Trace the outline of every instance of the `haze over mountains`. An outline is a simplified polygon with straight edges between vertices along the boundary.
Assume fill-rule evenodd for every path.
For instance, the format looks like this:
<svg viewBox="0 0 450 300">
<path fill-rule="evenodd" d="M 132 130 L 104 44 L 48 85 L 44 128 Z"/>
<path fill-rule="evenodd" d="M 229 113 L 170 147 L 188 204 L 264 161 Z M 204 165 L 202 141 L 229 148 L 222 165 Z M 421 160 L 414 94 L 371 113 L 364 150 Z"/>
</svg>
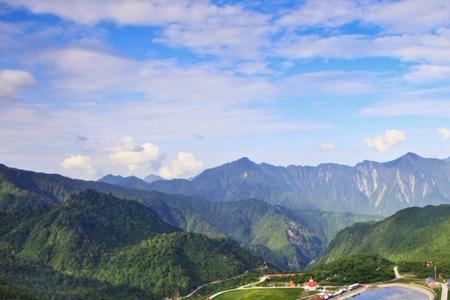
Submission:
<svg viewBox="0 0 450 300">
<path fill-rule="evenodd" d="M 128 179 L 117 177 L 112 181 L 107 177 L 100 180 L 126 187 L 160 191 L 173 194 L 196 195 L 215 201 L 233 201 L 253 198 L 263 200 L 270 204 L 299 209 L 307 208 L 387 216 L 401 209 L 413 206 L 423 206 L 431 204 L 450 203 L 450 161 L 423 157 L 413 153 L 408 153 L 395 160 L 383 163 L 371 161 L 364 161 L 352 167 L 329 163 L 313 167 L 292 165 L 287 167 L 275 166 L 265 163 L 257 164 L 245 158 L 206 170 L 191 180 L 177 179 L 147 183 L 142 180 L 130 183 Z"/>
</svg>

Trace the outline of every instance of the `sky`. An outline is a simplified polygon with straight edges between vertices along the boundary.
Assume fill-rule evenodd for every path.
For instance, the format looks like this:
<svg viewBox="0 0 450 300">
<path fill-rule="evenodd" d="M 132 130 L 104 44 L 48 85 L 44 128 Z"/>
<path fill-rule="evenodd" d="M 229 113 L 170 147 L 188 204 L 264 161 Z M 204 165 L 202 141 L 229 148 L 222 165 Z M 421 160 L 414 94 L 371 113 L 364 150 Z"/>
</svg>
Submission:
<svg viewBox="0 0 450 300">
<path fill-rule="evenodd" d="M 424 156 L 444 158 L 450 156 L 450 0 L 405 0 L 401 1 L 365 0 L 248 1 L 130 0 L 0 0 L 0 163 L 13 167 L 60 174 L 82 179 L 96 179 L 106 174 L 146 176 L 153 173 L 168 178 L 189 178 L 204 170 L 245 156 L 254 161 L 283 165 L 315 165 L 326 162 L 353 165 L 362 160 L 388 161 L 411 151 Z"/>
</svg>

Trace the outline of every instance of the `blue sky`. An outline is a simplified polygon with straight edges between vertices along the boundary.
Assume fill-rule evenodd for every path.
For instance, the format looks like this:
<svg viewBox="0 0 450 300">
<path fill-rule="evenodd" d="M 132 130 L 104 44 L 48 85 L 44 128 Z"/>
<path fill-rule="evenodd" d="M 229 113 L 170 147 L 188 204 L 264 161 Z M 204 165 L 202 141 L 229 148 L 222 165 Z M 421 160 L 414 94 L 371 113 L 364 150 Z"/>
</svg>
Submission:
<svg viewBox="0 0 450 300">
<path fill-rule="evenodd" d="M 150 1 L 129 0 L 101 1 L 0 0 L 0 161 L 10 166 L 63 174 L 79 178 L 94 179 L 107 173 L 144 176 L 153 173 L 169 178 L 192 176 L 204 169 L 245 156 L 255 161 L 284 165 L 294 164 L 314 165 L 324 162 L 354 164 L 365 159 L 384 161 L 395 158 L 409 151 L 432 157 L 450 157 L 450 2 L 446 0 L 372 1 L 341 0 L 275 1 Z"/>
</svg>

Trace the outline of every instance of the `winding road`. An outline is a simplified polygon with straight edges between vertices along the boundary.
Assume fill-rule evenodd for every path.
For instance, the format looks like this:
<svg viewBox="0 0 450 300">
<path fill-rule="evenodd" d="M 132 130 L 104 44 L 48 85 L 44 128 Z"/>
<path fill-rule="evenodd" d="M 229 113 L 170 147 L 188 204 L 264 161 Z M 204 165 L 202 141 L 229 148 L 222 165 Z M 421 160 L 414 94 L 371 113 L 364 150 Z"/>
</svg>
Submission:
<svg viewBox="0 0 450 300">
<path fill-rule="evenodd" d="M 442 290 L 441 293 L 441 300 L 448 300 L 448 283 L 441 283 Z M 398 266 L 395 266 L 394 269 L 394 271 L 396 279 L 401 279 L 406 278 L 400 274 L 398 270 Z"/>
<path fill-rule="evenodd" d="M 251 271 L 263 269 L 266 267 L 260 267 L 262 268 L 258 268 L 247 270 L 243 273 L 236 276 L 224 279 L 206 283 L 198 287 L 190 293 L 188 295 L 180 297 L 179 299 L 183 299 L 188 298 L 196 294 L 199 290 L 208 285 L 213 284 L 214 284 L 230 280 L 238 278 L 246 275 Z M 240 287 L 241 288 L 251 285 L 259 283 L 260 282 L 255 282 L 257 283 L 251 283 L 247 285 Z"/>
<path fill-rule="evenodd" d="M 250 283 L 245 285 L 241 286 L 240 287 L 231 289 L 218 292 L 209 297 L 209 299 L 213 299 L 222 294 L 225 293 L 236 290 L 240 290 L 250 288 L 248 287 L 256 285 L 265 281 L 266 279 L 265 277 L 261 277 L 259 281 L 257 282 Z"/>
<path fill-rule="evenodd" d="M 400 274 L 398 270 L 398 266 L 395 266 L 394 268 L 395 278 L 398 279 L 402 279 L 405 277 L 401 275 Z"/>
<path fill-rule="evenodd" d="M 441 300 L 447 300 L 448 298 L 448 283 L 441 283 L 442 289 L 441 296 Z"/>
</svg>

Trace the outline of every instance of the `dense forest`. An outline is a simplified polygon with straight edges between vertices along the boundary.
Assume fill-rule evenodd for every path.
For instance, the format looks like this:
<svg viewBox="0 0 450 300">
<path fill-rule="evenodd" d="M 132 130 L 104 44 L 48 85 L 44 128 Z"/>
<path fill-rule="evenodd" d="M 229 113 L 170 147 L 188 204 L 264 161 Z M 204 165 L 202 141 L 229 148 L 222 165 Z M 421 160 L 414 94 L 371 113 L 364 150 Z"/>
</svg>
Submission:
<svg viewBox="0 0 450 300">
<path fill-rule="evenodd" d="M 3 230 L 0 240 L 1 250 L 1 263 L 0 279 L 11 285 L 18 285 L 32 289 L 52 297 L 69 297 L 94 299 L 98 296 L 107 299 L 139 299 L 143 297 L 158 299 L 162 297 L 188 293 L 192 289 L 203 283 L 240 274 L 246 270 L 263 266 L 265 261 L 241 248 L 233 241 L 227 238 L 211 239 L 203 235 L 185 232 L 164 222 L 150 209 L 135 201 L 126 200 L 89 190 L 75 195 L 52 206 L 30 206 L 9 193 L 2 203 L 6 208 L 8 203 L 14 203 L 2 216 L 2 222 L 7 222 L 12 218 L 16 218 L 15 225 Z M 20 203 L 30 208 L 23 210 L 18 209 Z M 7 289 L 13 292 L 15 288 L 5 285 Z M 29 218 L 33 209 L 36 217 Z"/>
</svg>

